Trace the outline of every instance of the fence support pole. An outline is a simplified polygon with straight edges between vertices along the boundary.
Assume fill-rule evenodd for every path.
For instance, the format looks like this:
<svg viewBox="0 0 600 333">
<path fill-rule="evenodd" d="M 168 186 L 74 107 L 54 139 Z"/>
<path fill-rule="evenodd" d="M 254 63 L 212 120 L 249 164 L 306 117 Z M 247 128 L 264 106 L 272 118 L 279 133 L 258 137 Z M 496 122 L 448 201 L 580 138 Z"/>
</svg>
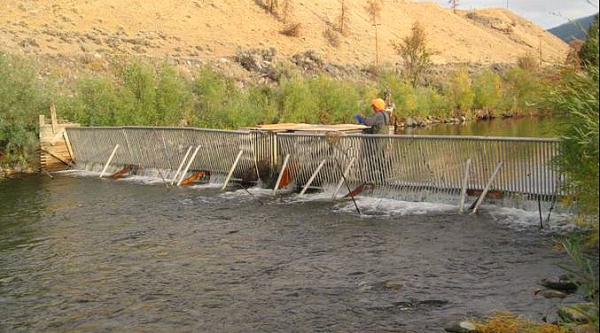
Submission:
<svg viewBox="0 0 600 333">
<path fill-rule="evenodd" d="M 289 160 L 290 154 L 287 154 L 284 159 L 284 161 L 280 172 L 274 188 L 273 191 L 274 195 L 277 192 L 278 188 L 283 176 L 283 174 L 287 166 Z"/>
<path fill-rule="evenodd" d="M 475 214 L 477 211 L 479 206 L 485 197 L 491 185 L 500 169 L 503 164 L 503 161 L 500 161 L 496 167 L 494 171 L 484 189 L 484 190 L 478 199 L 474 208 L 472 214 Z"/>
<path fill-rule="evenodd" d="M 317 175 L 320 170 L 323 166 L 325 164 L 326 160 L 324 159 L 319 165 L 306 184 L 302 190 L 299 195 L 302 196 L 303 196 L 306 191 L 311 184 L 314 179 Z"/>
<path fill-rule="evenodd" d="M 195 150 L 187 164 L 182 174 L 181 175 L 180 179 L 177 184 L 177 186 L 180 186 L 183 181 L 185 177 L 185 175 L 188 171 L 198 152 L 200 148 L 200 146 L 197 146 Z"/>
<path fill-rule="evenodd" d="M 243 150 L 240 150 L 228 174 L 226 180 L 225 178 L 225 183 L 224 183 L 222 188 L 221 189 L 222 191 L 225 190 L 228 183 L 241 157 L 243 153 Z"/>
<path fill-rule="evenodd" d="M 99 177 L 100 178 L 102 178 L 108 167 L 114 156 L 116 152 L 119 147 L 119 144 L 116 144 L 111 154 L 102 171 Z"/>
<path fill-rule="evenodd" d="M 461 196 L 459 208 L 459 213 L 463 213 L 464 209 L 465 199 L 469 174 L 471 162 L 471 161 L 470 157 L 466 162 L 466 166 L 461 190 Z"/>
<path fill-rule="evenodd" d="M 333 200 L 335 200 L 337 195 L 339 192 L 342 186 L 345 179 L 347 179 L 347 174 L 348 176 L 349 171 L 353 164 L 355 160 L 355 159 L 353 156 L 352 158 L 348 164 L 343 172 L 343 174 L 337 185 L 337 186 L 332 197 Z"/>
<path fill-rule="evenodd" d="M 189 153 L 190 153 L 193 146 L 189 146 L 189 147 L 177 170 L 175 174 L 172 178 L 170 185 L 173 185 L 174 181 L 178 178 L 177 177 L 183 166 L 188 157 Z"/>
</svg>

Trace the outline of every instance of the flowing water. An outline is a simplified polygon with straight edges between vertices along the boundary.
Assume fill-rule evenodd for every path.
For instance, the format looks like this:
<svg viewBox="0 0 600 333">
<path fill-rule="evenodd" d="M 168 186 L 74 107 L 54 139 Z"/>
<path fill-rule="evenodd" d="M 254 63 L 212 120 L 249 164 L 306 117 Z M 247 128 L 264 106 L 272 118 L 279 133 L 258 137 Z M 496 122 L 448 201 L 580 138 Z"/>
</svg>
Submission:
<svg viewBox="0 0 600 333">
<path fill-rule="evenodd" d="M 304 196 L 285 192 L 276 196 L 264 189 L 221 191 L 215 184 L 182 188 L 164 187 L 160 179 L 97 179 L 98 175 L 71 171 L 54 177 L 34 176 L 0 181 L 0 332 L 443 332 L 446 325 L 474 316 L 484 316 L 495 310 L 507 310 L 537 320 L 545 315 L 553 319 L 561 299 L 547 299 L 535 294 L 539 279 L 558 276 L 564 272 L 556 265 L 568 261 L 564 253 L 553 250 L 552 233 L 561 228 L 558 216 L 551 216 L 551 229 L 538 230 L 538 213 L 484 206 L 478 215 L 459 215 L 454 205 L 415 203 L 362 197 L 357 203 L 363 214 L 359 217 L 351 201 L 331 202 L 331 194 L 323 193 Z"/>
</svg>

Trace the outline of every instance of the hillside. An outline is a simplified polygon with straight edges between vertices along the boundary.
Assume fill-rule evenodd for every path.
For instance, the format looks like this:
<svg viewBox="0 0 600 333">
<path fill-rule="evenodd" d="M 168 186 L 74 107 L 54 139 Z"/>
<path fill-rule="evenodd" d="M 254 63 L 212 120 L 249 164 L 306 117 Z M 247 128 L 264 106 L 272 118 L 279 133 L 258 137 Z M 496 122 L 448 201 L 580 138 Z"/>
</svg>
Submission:
<svg viewBox="0 0 600 333">
<path fill-rule="evenodd" d="M 586 34 L 596 15 L 587 16 L 558 26 L 550 29 L 548 31 L 567 43 L 569 43 L 575 39 L 586 40 Z"/>
<path fill-rule="evenodd" d="M 42 56 L 118 55 L 123 54 L 143 55 L 147 57 L 204 61 L 233 56 L 237 49 L 262 48 L 275 48 L 278 55 L 285 57 L 311 50 L 318 52 L 324 61 L 332 63 L 366 65 L 374 62 L 376 55 L 375 30 L 364 7 L 365 1 L 353 0 L 347 1 L 347 33 L 343 36 L 335 31 L 333 39 L 340 42 L 334 47 L 324 32 L 336 24 L 341 9 L 339 0 L 300 1 L 289 0 L 290 7 L 285 18 L 287 24 L 300 24 L 299 37 L 290 37 L 279 33 L 285 28 L 283 9 L 279 8 L 279 18 L 267 12 L 261 5 L 263 0 L 85 0 L 0 0 L 0 50 Z M 418 20 L 426 29 L 430 49 L 437 52 L 433 59 L 435 63 L 447 63 L 464 62 L 481 64 L 498 63 L 515 63 L 518 57 L 530 54 L 538 57 L 541 53 L 544 63 L 562 62 L 568 50 L 567 44 L 538 26 L 504 9 L 491 9 L 472 11 L 459 11 L 455 14 L 452 10 L 433 3 L 415 3 L 399 0 L 388 0 L 383 2 L 378 28 L 378 50 L 380 62 L 397 63 L 399 59 L 390 43 L 410 34 L 412 24 Z M 280 5 L 286 0 L 279 0 Z"/>
</svg>

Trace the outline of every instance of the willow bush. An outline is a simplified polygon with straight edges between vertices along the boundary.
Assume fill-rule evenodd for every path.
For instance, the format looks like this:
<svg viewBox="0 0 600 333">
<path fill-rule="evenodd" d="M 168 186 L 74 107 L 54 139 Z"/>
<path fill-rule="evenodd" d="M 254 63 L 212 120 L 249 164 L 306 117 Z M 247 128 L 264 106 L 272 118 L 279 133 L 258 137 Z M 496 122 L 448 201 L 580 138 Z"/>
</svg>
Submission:
<svg viewBox="0 0 600 333">
<path fill-rule="evenodd" d="M 38 130 L 37 126 L 38 114 L 46 114 L 49 104 L 46 92 L 37 77 L 37 69 L 33 62 L 26 59 L 0 52 L 0 166 L 16 164 L 26 167 L 31 165 L 34 158 L 37 142 Z"/>
</svg>

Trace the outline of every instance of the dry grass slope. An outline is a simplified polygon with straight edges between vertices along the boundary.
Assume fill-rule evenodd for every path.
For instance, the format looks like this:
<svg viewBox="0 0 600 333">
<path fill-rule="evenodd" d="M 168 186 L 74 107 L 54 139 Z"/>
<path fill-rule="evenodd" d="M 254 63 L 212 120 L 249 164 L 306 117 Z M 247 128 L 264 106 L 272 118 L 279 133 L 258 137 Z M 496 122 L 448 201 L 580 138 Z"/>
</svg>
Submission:
<svg viewBox="0 0 600 333">
<path fill-rule="evenodd" d="M 289 5 L 284 20 L 280 12 L 279 19 L 259 6 L 262 0 L 77 0 L 0 0 L 0 49 L 15 53 L 22 53 L 46 56 L 80 56 L 84 54 L 130 54 L 161 58 L 190 59 L 205 60 L 233 56 L 237 48 L 276 48 L 278 55 L 287 56 L 313 49 L 320 53 L 324 61 L 343 64 L 373 64 L 375 57 L 375 32 L 362 0 L 345 0 L 347 29 L 344 35 L 339 34 L 339 43 L 332 45 L 323 34 L 330 28 L 335 31 L 341 7 L 339 0 L 287 0 Z M 492 9 L 473 11 L 458 11 L 455 15 L 452 10 L 433 3 L 414 3 L 407 0 L 386 0 L 383 4 L 378 27 L 379 60 L 394 64 L 399 60 L 390 43 L 409 34 L 412 24 L 418 20 L 425 27 L 430 47 L 437 53 L 433 59 L 437 63 L 515 63 L 518 58 L 528 54 L 539 57 L 541 48 L 542 60 L 546 63 L 563 62 L 568 50 L 567 45 L 538 26 L 504 9 Z M 287 36 L 281 33 L 288 24 L 301 23 L 302 28 L 298 36 Z"/>
</svg>

